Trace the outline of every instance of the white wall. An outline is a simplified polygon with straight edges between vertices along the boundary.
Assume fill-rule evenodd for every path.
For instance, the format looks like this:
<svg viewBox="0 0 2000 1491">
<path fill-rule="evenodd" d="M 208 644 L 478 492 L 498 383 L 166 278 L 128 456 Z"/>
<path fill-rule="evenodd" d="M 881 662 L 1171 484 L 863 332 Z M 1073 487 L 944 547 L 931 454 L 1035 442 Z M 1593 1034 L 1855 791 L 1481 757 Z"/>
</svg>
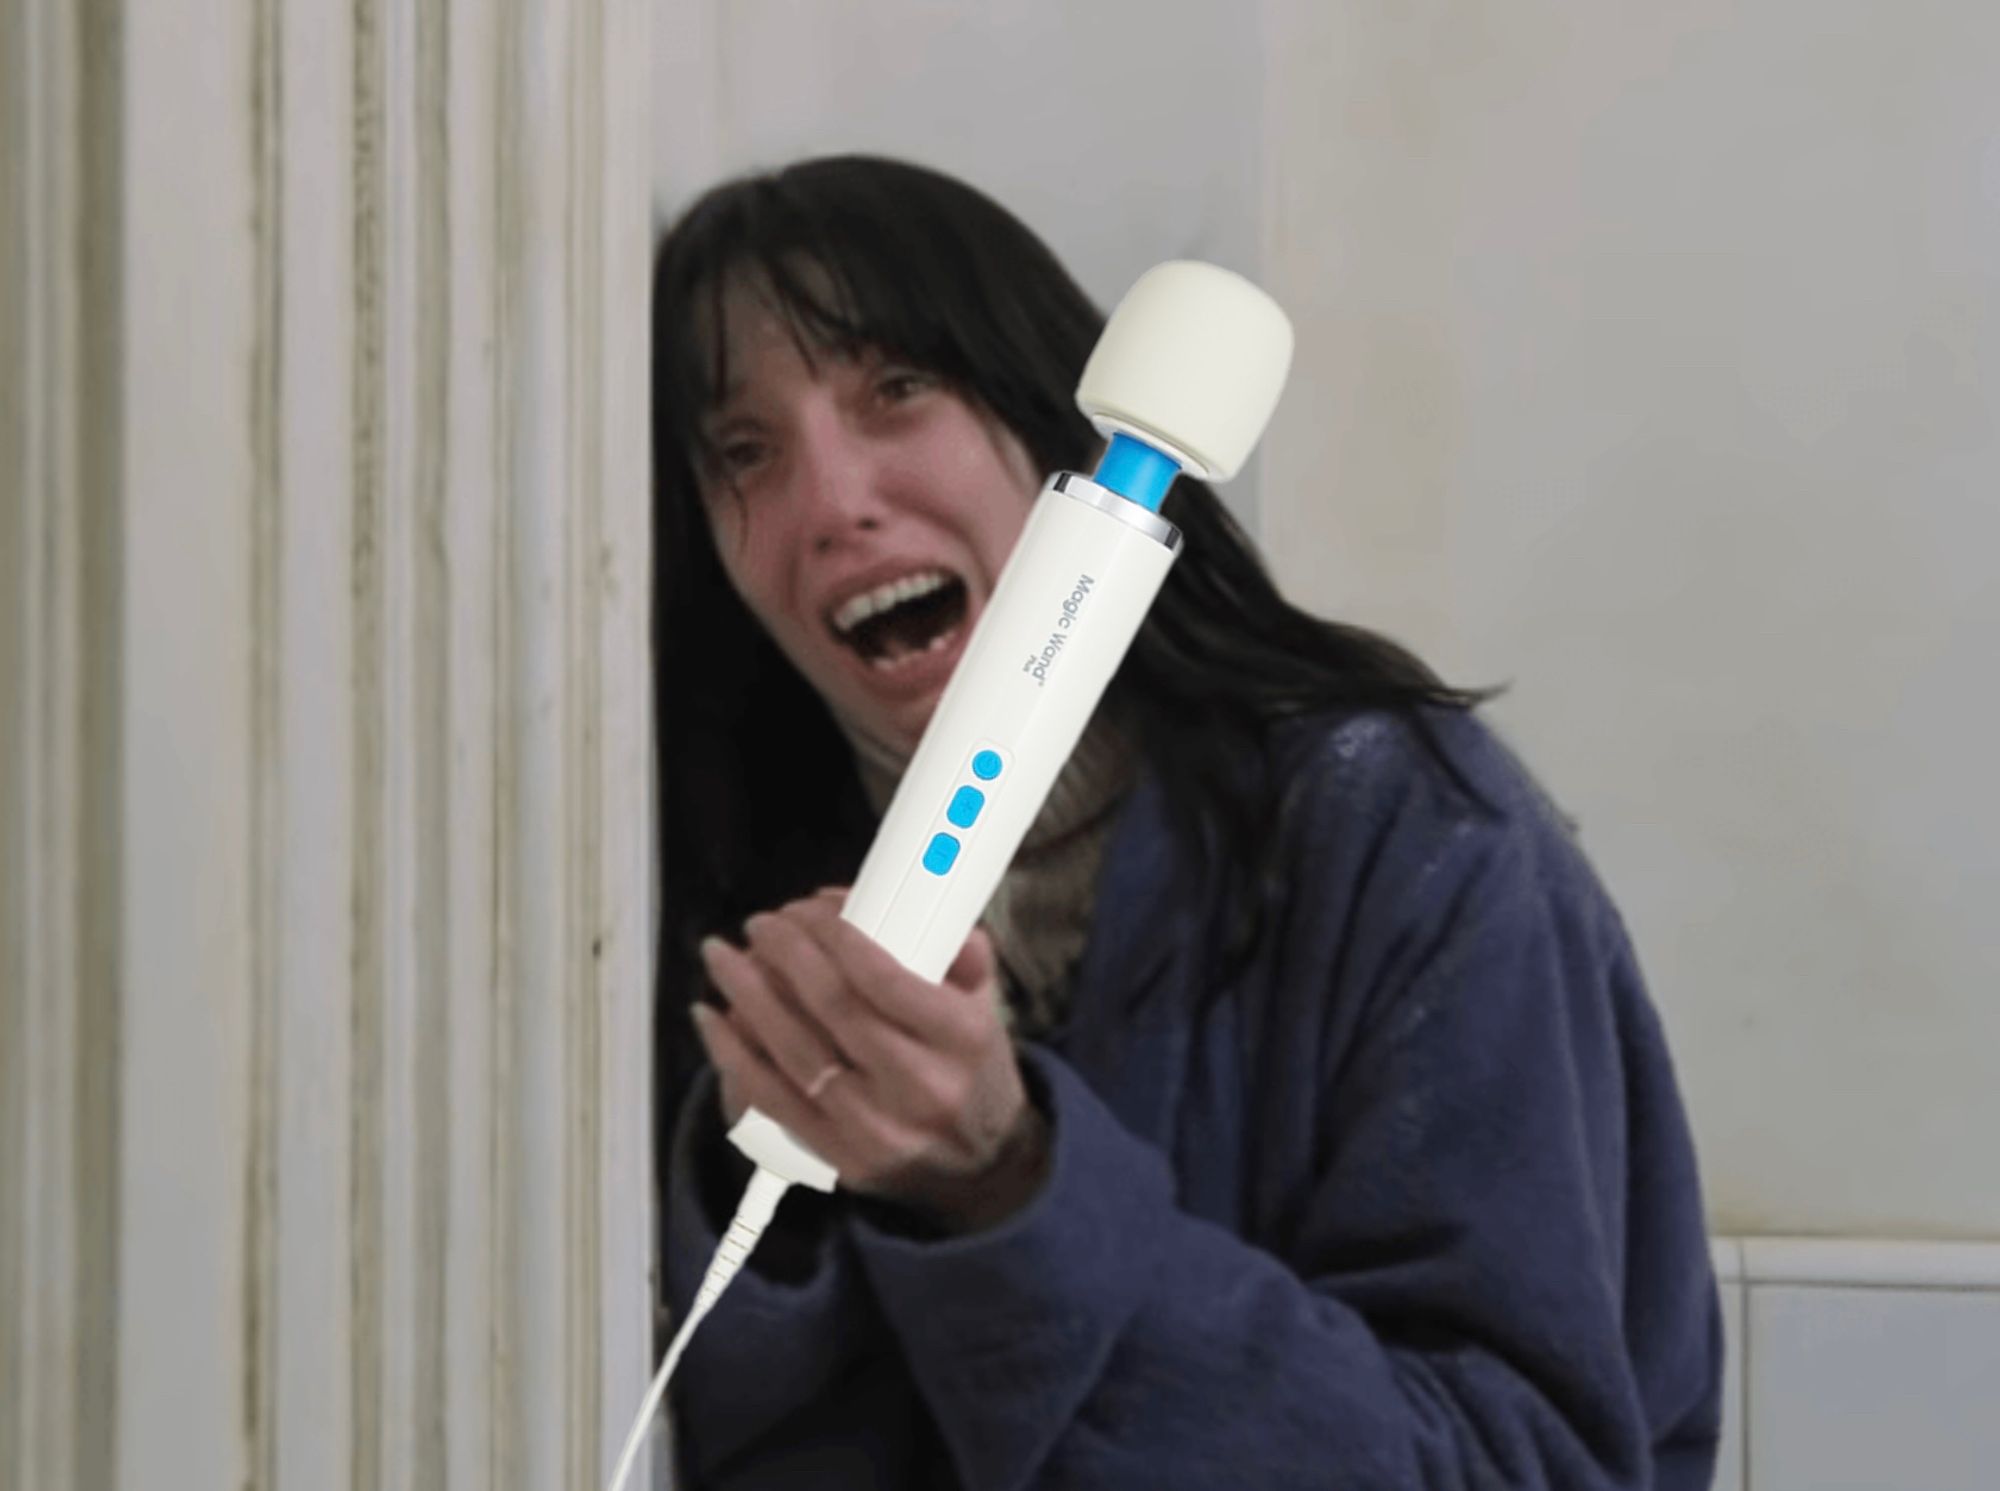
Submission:
<svg viewBox="0 0 2000 1491">
<path fill-rule="evenodd" d="M 1269 285 L 1298 318 L 1300 364 L 1268 442 L 1262 537 L 1297 596 L 1405 636 L 1460 681 L 1512 681 L 1498 716 L 1572 812 L 1631 920 L 1674 1041 L 1719 1231 L 2000 1236 L 2000 783 L 1991 766 L 2000 736 L 2000 583 L 2000 8 L 1975 0 L 1892 5 L 1799 0 L 1596 6 L 1527 0 L 1499 11 L 1463 0 L 1385 7 L 1268 0 Z"/>
<path fill-rule="evenodd" d="M 891 154 L 947 170 L 993 194 L 1046 238 L 1092 297 L 1108 310 L 1139 273 L 1161 258 L 1199 257 L 1254 275 L 1259 262 L 1258 206 L 1261 194 L 1260 57 L 1255 11 L 1220 0 L 1180 0 L 1168 26 L 1148 0 L 1080 6 L 1045 0 L 1004 5 L 870 0 L 832 6 L 785 0 L 667 0 L 656 5 L 656 208 L 665 219 L 722 175 L 780 165 L 799 157 L 849 151 Z M 1254 522 L 1258 472 L 1254 464 L 1222 493 L 1238 515 Z"/>
</svg>

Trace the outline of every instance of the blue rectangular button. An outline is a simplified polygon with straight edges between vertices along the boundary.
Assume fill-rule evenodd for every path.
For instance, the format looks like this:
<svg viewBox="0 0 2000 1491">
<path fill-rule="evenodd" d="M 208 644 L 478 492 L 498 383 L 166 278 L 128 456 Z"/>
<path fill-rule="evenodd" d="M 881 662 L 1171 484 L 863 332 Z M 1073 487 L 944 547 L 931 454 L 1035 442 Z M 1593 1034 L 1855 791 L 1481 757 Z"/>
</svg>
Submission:
<svg viewBox="0 0 2000 1491">
<path fill-rule="evenodd" d="M 945 833 L 937 833 L 932 839 L 921 862 L 927 870 L 936 875 L 942 876 L 950 869 L 956 858 L 960 847 L 960 842 L 955 836 Z"/>
<path fill-rule="evenodd" d="M 959 828 L 968 828 L 973 825 L 983 805 L 984 794 L 972 786 L 961 786 L 955 794 L 947 810 L 947 819 Z"/>
</svg>

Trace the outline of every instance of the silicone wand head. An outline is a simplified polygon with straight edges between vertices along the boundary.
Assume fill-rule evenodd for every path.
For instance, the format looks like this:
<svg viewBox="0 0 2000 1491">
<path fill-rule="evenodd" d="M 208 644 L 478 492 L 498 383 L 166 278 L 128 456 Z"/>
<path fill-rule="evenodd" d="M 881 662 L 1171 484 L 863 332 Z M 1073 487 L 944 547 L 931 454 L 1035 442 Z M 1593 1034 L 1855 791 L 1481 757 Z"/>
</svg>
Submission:
<svg viewBox="0 0 2000 1491">
<path fill-rule="evenodd" d="M 1100 483 L 1154 510 L 1181 468 L 1214 483 L 1233 478 L 1264 431 L 1288 376 L 1294 340 L 1290 321 L 1269 294 L 1233 271 L 1195 261 L 1169 261 L 1143 273 L 1116 307 L 1087 363 L 1076 393 L 1077 405 L 1110 441 L 1097 477 Z"/>
</svg>

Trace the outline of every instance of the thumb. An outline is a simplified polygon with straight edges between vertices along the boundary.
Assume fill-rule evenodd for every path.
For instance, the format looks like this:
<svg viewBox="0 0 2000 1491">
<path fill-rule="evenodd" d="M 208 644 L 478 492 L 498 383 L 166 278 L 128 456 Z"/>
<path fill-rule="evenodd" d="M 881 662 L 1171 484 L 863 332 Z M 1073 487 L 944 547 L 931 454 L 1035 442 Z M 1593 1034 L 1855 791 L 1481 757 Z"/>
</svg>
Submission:
<svg viewBox="0 0 2000 1491">
<path fill-rule="evenodd" d="M 981 992 L 991 983 L 997 971 L 997 959 L 990 936 L 983 927 L 975 927 L 946 974 L 945 982 L 968 992 Z"/>
</svg>

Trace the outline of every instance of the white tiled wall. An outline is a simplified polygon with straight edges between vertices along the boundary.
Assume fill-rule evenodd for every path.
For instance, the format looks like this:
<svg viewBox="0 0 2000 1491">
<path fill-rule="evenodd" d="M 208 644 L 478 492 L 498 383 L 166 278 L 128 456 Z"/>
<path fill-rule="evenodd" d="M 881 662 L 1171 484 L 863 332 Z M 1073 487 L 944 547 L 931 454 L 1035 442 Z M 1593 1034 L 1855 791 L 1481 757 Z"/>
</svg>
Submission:
<svg viewBox="0 0 2000 1491">
<path fill-rule="evenodd" d="M 2000 1484 L 2000 1244 L 1935 1244 L 1754 1238 L 1715 1240 L 1715 1261 L 1730 1333 L 1731 1362 L 1724 1448 L 1715 1483 L 1717 1491 L 1991 1491 Z"/>
</svg>

